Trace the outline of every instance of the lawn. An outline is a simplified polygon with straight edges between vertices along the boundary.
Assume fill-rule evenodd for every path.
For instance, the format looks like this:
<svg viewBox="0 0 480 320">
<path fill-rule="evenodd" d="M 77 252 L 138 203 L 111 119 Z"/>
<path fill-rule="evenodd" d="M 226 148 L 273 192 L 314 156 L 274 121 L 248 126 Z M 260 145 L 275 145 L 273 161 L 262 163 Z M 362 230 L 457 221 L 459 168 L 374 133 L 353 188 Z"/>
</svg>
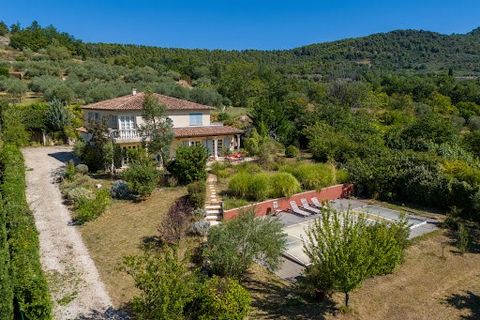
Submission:
<svg viewBox="0 0 480 320">
<path fill-rule="evenodd" d="M 109 209 L 100 217 L 80 227 L 83 238 L 105 284 L 114 304 L 118 307 L 128 303 L 134 295 L 135 291 L 131 277 L 118 270 L 120 264 L 124 256 L 140 253 L 145 242 L 151 241 L 157 234 L 156 228 L 160 221 L 167 212 L 172 203 L 178 198 L 186 194 L 186 188 L 179 187 L 177 188 L 162 188 L 155 191 L 149 199 L 139 203 L 115 200 Z"/>
</svg>

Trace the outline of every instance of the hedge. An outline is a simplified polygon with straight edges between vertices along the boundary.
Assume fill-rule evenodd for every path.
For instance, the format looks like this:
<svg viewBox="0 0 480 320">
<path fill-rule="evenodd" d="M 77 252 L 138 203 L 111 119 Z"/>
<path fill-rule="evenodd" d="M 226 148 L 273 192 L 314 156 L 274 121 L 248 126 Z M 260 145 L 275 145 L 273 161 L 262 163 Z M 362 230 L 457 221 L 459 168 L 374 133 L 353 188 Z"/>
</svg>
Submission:
<svg viewBox="0 0 480 320">
<path fill-rule="evenodd" d="M 0 162 L 3 168 L 3 182 L 0 188 L 4 201 L 4 209 L 6 213 L 8 241 L 10 256 L 13 292 L 15 300 L 18 304 L 18 309 L 30 320 L 45 320 L 51 319 L 51 302 L 46 279 L 42 271 L 40 261 L 38 235 L 32 214 L 28 207 L 25 194 L 25 169 L 22 155 L 18 147 L 6 144 L 0 154 Z"/>
<path fill-rule="evenodd" d="M 7 224 L 6 217 L 6 213 L 3 207 L 2 201 L 0 201 L 0 270 L 0 315 L 5 319 L 12 319 L 13 315 L 13 290 L 11 277 L 10 270 L 10 258 L 7 234 L 6 225 Z"/>
</svg>

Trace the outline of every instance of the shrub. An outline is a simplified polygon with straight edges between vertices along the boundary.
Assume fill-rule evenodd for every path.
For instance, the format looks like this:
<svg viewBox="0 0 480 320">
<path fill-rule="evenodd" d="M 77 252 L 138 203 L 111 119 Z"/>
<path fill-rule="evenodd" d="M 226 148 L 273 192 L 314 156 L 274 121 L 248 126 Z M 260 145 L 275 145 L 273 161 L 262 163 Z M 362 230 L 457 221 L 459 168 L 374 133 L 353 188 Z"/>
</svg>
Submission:
<svg viewBox="0 0 480 320">
<path fill-rule="evenodd" d="M 219 162 L 214 162 L 211 167 L 211 172 L 220 178 L 225 178 L 229 176 L 232 170 L 231 171 L 231 166 L 227 164 Z"/>
<path fill-rule="evenodd" d="M 301 187 L 299 182 L 294 176 L 289 173 L 285 172 L 277 172 L 270 177 L 270 184 L 272 188 L 272 197 L 289 197 L 296 193 L 301 192 Z"/>
<path fill-rule="evenodd" d="M 75 187 L 70 189 L 65 193 L 65 197 L 69 200 L 71 200 L 74 204 L 78 204 L 82 201 L 87 200 L 91 200 L 95 198 L 95 193 L 85 187 L 79 186 L 80 187 Z"/>
<path fill-rule="evenodd" d="M 257 201 L 263 200 L 269 196 L 271 190 L 270 185 L 269 177 L 267 174 L 263 173 L 252 175 L 244 171 L 240 171 L 240 172 L 233 176 L 229 183 L 229 191 L 234 195 L 242 198 L 246 198 Z"/>
<path fill-rule="evenodd" d="M 206 211 L 204 209 L 200 208 L 197 208 L 192 211 L 192 217 L 197 221 L 204 219 L 206 216 Z"/>
<path fill-rule="evenodd" d="M 190 232 L 194 235 L 203 237 L 207 235 L 210 228 L 210 225 L 208 221 L 204 220 L 198 220 L 200 221 L 196 221 L 192 224 Z"/>
<path fill-rule="evenodd" d="M 185 196 L 176 200 L 174 204 L 170 207 L 168 212 L 166 216 L 162 220 L 156 230 L 159 232 L 159 237 L 164 243 L 171 244 L 175 244 L 179 242 L 184 235 L 191 217 L 191 213 L 193 209 L 189 199 Z"/>
<path fill-rule="evenodd" d="M 68 180 L 72 180 L 74 178 L 75 174 L 75 166 L 73 162 L 74 161 L 68 161 L 65 167 L 64 177 Z"/>
<path fill-rule="evenodd" d="M 170 162 L 167 166 L 167 170 L 175 176 L 181 184 L 187 184 L 192 182 L 206 179 L 206 162 L 208 158 L 208 154 L 207 149 L 203 146 L 180 146 L 176 151 L 175 159 Z"/>
<path fill-rule="evenodd" d="M 187 187 L 188 195 L 193 207 L 196 208 L 203 208 L 205 204 L 206 192 L 206 186 L 205 182 L 201 181 L 196 181 L 198 182 L 193 182 L 188 185 Z"/>
<path fill-rule="evenodd" d="M 128 200 L 132 198 L 132 195 L 127 183 L 126 182 L 122 180 L 118 180 L 113 183 L 110 190 L 110 195 L 111 193 L 112 198 L 119 199 Z"/>
<path fill-rule="evenodd" d="M 296 146 L 292 145 L 290 145 L 285 149 L 285 153 L 286 157 L 291 158 L 295 158 L 299 156 L 300 152 L 300 151 Z"/>
<path fill-rule="evenodd" d="M 269 176 L 265 173 L 260 173 L 250 177 L 247 196 L 253 200 L 260 201 L 266 199 L 271 193 L 271 189 Z"/>
<path fill-rule="evenodd" d="M 84 175 L 82 174 L 87 174 L 89 170 L 87 165 L 83 164 L 77 164 L 79 165 L 75 166 L 75 171 L 78 173 Z"/>
<path fill-rule="evenodd" d="M 102 214 L 107 209 L 111 202 L 109 191 L 106 189 L 101 189 L 96 192 L 94 199 L 82 198 L 78 203 L 75 210 L 75 221 L 80 224 L 90 221 L 96 218 Z"/>
<path fill-rule="evenodd" d="M 202 320 L 240 320 L 246 317 L 250 307 L 251 299 L 249 292 L 239 284 L 236 280 L 228 278 L 222 278 L 216 276 L 206 281 L 202 288 L 197 302 L 199 306 L 196 316 Z"/>
<path fill-rule="evenodd" d="M 25 126 L 23 122 L 21 110 L 20 110 L 15 107 L 8 107 L 2 111 L 2 138 L 5 143 L 12 144 L 18 146 L 22 146 L 27 145 L 30 138 L 30 134 L 27 131 Z"/>
<path fill-rule="evenodd" d="M 301 184 L 303 188 L 309 190 L 314 189 L 318 190 L 324 187 L 331 185 L 335 182 L 335 170 L 333 166 L 328 164 L 324 164 L 316 163 L 318 164 L 308 163 L 301 163 L 294 167 L 292 166 L 285 166 L 282 170 L 290 173 L 294 175 Z"/>
<path fill-rule="evenodd" d="M 265 266 L 270 269 L 275 269 L 279 264 L 281 254 L 285 247 L 286 241 L 286 236 L 283 230 L 283 226 L 278 219 L 270 217 L 265 217 L 261 219 L 257 219 L 252 211 L 240 214 L 236 219 L 227 221 L 209 231 L 206 250 L 205 248 L 203 255 L 207 262 L 211 272 L 220 276 L 228 276 L 236 278 L 242 278 L 249 267 L 255 261 Z"/>
<path fill-rule="evenodd" d="M 187 261 L 178 255 L 177 251 L 169 247 L 165 246 L 161 252 L 153 251 L 147 251 L 143 256 L 135 256 L 125 257 L 123 261 L 123 270 L 127 272 L 133 279 L 136 287 L 139 291 L 139 295 L 134 297 L 132 304 L 133 311 L 137 319 L 185 319 L 184 314 L 187 306 L 194 300 L 197 283 L 195 275 L 190 272 L 187 265 Z"/>
<path fill-rule="evenodd" d="M 247 195 L 249 189 L 250 177 L 251 177 L 248 173 L 241 171 L 233 176 L 230 181 L 228 187 L 229 191 L 236 196 L 243 198 L 245 198 Z"/>
<path fill-rule="evenodd" d="M 128 169 L 123 172 L 122 177 L 126 181 L 128 186 L 131 191 L 143 198 L 147 197 L 153 192 L 159 181 L 160 175 L 153 162 L 149 160 L 141 161 L 135 161 L 131 163 Z"/>
<path fill-rule="evenodd" d="M 348 171 L 343 169 L 338 169 L 334 172 L 336 173 L 335 182 L 338 183 L 345 183 L 349 181 L 349 178 Z"/>
</svg>

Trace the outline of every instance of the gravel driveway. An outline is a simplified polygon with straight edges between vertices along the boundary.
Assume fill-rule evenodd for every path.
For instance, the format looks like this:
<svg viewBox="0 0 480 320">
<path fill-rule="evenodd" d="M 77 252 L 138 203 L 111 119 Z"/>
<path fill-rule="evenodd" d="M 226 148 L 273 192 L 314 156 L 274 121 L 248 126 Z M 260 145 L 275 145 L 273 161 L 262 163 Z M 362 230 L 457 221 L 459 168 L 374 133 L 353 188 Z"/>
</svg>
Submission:
<svg viewBox="0 0 480 320">
<path fill-rule="evenodd" d="M 29 204 L 34 214 L 36 226 L 39 232 L 41 259 L 42 266 L 47 275 L 54 304 L 54 311 L 55 319 L 113 319 L 117 317 L 112 314 L 112 304 L 104 285 L 77 228 L 68 224 L 72 219 L 69 211 L 63 204 L 62 197 L 57 185 L 53 181 L 52 174 L 72 158 L 71 149 L 64 147 L 43 147 L 39 148 L 27 148 L 23 150 L 27 169 L 26 173 L 27 185 L 26 193 Z"/>
</svg>

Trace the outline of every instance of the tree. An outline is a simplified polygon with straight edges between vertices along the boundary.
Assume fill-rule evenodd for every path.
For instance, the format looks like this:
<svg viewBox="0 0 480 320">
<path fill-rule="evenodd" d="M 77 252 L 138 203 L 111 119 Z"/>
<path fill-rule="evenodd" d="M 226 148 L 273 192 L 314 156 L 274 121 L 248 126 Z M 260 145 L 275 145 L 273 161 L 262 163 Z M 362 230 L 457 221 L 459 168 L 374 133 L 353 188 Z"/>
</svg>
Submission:
<svg viewBox="0 0 480 320">
<path fill-rule="evenodd" d="M 27 87 L 25 83 L 20 80 L 15 78 L 10 78 L 12 79 L 9 79 L 5 82 L 6 92 L 11 95 L 13 101 L 21 101 L 22 97 L 27 91 Z"/>
<path fill-rule="evenodd" d="M 279 264 L 281 254 L 286 246 L 286 237 L 281 223 L 277 218 L 267 217 L 256 218 L 253 211 L 249 211 L 241 214 L 235 219 L 222 223 L 221 225 L 211 229 L 208 235 L 207 246 L 204 252 L 204 258 L 208 261 L 210 270 L 215 274 L 222 276 L 226 276 L 241 279 L 254 261 L 258 262 L 271 269 L 277 268 Z"/>
<path fill-rule="evenodd" d="M 173 125 L 171 119 L 166 116 L 166 111 L 165 106 L 159 103 L 153 93 L 146 93 L 143 105 L 143 115 L 144 123 L 139 126 L 139 130 L 144 145 L 150 154 L 156 154 L 160 155 L 160 164 L 165 164 L 168 158 L 171 144 L 173 140 L 173 133 L 172 129 Z"/>
<path fill-rule="evenodd" d="M 107 126 L 103 121 L 94 121 L 88 123 L 87 126 L 88 131 L 91 135 L 90 139 L 87 144 L 78 150 L 82 152 L 81 159 L 93 172 L 100 170 L 104 170 L 111 167 L 110 149 L 106 146 L 112 142 L 109 136 Z"/>
<path fill-rule="evenodd" d="M 132 308 L 136 316 L 140 320 L 147 320 L 151 319 L 166 320 L 172 320 L 183 319 L 187 305 L 195 299 L 195 290 L 197 283 L 195 275 L 188 270 L 185 258 L 180 256 L 177 250 L 166 246 L 159 252 L 146 252 L 140 256 L 130 256 L 123 259 L 123 270 L 129 274 L 133 279 L 135 283 L 135 287 L 140 291 L 140 295 L 134 297 L 132 304 Z"/>
<path fill-rule="evenodd" d="M 72 89 L 63 83 L 57 85 L 55 85 L 46 89 L 44 93 L 46 99 L 49 100 L 60 100 L 62 103 L 67 104 L 71 102 L 74 98 L 74 93 Z"/>
<path fill-rule="evenodd" d="M 54 99 L 48 103 L 48 107 L 45 118 L 46 125 L 50 130 L 55 131 L 63 131 L 65 127 L 69 125 L 71 121 L 71 116 L 69 112 L 60 100 Z"/>
<path fill-rule="evenodd" d="M 4 21 L 0 21 L 0 36 L 4 36 L 5 35 L 9 32 L 9 28 L 8 27 L 5 23 Z"/>
<path fill-rule="evenodd" d="M 181 184 L 187 184 L 196 181 L 201 181 L 206 179 L 206 164 L 208 157 L 207 149 L 204 146 L 198 145 L 192 146 L 180 146 L 176 151 L 175 159 L 167 165 L 167 170 L 175 176 Z"/>
<path fill-rule="evenodd" d="M 307 239 L 304 245 L 304 251 L 310 260 L 311 264 L 305 271 L 305 283 L 315 289 L 321 289 L 327 291 L 339 291 L 345 293 L 345 304 L 348 308 L 349 298 L 349 293 L 360 285 L 366 278 L 378 274 L 384 274 L 392 271 L 402 260 L 408 234 L 406 224 L 404 220 L 392 226 L 382 225 L 369 226 L 365 215 L 354 214 L 350 211 L 340 212 L 332 208 L 328 208 L 323 210 L 321 215 L 307 231 Z"/>
<path fill-rule="evenodd" d="M 122 175 L 124 180 L 127 182 L 129 189 L 142 198 L 149 196 L 153 192 L 159 181 L 160 175 L 153 160 L 148 157 L 143 158 L 137 159 L 132 160 L 127 170 L 124 171 Z"/>
<path fill-rule="evenodd" d="M 241 320 L 246 317 L 250 307 L 251 299 L 249 292 L 239 284 L 236 280 L 228 278 L 222 278 L 216 276 L 206 281 L 203 285 L 197 301 L 199 309 L 192 313 L 201 320 Z"/>
</svg>

